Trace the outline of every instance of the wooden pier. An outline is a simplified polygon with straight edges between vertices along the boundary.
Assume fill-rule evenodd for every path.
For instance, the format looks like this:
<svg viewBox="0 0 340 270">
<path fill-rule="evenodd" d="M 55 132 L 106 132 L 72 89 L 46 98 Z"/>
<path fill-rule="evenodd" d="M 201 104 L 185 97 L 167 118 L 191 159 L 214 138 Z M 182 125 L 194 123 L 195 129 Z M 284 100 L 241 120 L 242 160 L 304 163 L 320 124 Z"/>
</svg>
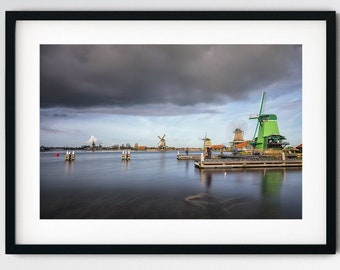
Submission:
<svg viewBox="0 0 340 270">
<path fill-rule="evenodd" d="M 185 155 L 179 155 L 178 153 L 177 158 L 177 160 L 200 160 L 201 156 L 201 154 Z M 212 158 L 213 159 L 217 159 L 220 157 L 217 155 L 212 155 L 211 159 Z"/>
<path fill-rule="evenodd" d="M 178 153 L 177 158 L 179 160 L 199 160 L 200 158 L 200 154 L 186 155 L 179 155 Z"/>
<path fill-rule="evenodd" d="M 229 159 L 209 160 L 197 161 L 194 163 L 196 168 L 203 169 L 223 169 L 246 168 L 266 168 L 270 167 L 274 168 L 275 167 L 279 168 L 286 167 L 302 167 L 302 159 L 288 159 L 284 160 L 272 159 L 261 158 L 257 159 L 245 159 L 239 158 L 241 159 Z"/>
</svg>

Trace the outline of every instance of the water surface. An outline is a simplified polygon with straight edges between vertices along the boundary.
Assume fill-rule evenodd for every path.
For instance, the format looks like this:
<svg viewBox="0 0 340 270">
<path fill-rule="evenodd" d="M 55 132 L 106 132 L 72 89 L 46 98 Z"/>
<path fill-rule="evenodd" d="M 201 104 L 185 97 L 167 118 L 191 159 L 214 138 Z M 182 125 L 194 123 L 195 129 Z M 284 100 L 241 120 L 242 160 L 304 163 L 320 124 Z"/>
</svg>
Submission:
<svg viewBox="0 0 340 270">
<path fill-rule="evenodd" d="M 176 156 L 177 152 L 132 152 L 130 161 L 121 161 L 121 152 L 77 152 L 75 162 L 65 162 L 63 154 L 58 157 L 52 152 L 43 152 L 40 157 L 40 209 L 41 219 L 302 219 L 302 169 L 258 169 L 236 170 L 200 170 L 194 167 L 193 161 L 177 161 Z"/>
</svg>

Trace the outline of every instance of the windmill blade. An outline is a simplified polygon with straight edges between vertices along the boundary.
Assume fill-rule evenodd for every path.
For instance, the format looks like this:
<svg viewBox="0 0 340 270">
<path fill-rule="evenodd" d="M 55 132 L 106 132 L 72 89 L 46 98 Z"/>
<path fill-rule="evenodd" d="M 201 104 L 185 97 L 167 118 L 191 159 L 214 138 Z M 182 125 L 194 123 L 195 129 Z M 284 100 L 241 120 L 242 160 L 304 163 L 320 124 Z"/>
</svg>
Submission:
<svg viewBox="0 0 340 270">
<path fill-rule="evenodd" d="M 210 139 L 207 137 L 207 131 L 205 134 L 205 137 L 201 138 L 197 138 L 200 140 L 201 140 L 205 141 Z"/>
<path fill-rule="evenodd" d="M 266 92 L 262 92 L 262 94 L 260 104 L 259 113 L 257 114 L 253 114 L 249 115 L 249 119 L 259 119 L 259 118 L 261 115 L 263 111 L 264 105 L 265 96 Z"/>
<path fill-rule="evenodd" d="M 264 101 L 265 97 L 265 94 L 267 93 L 263 92 L 262 93 L 261 102 L 260 103 L 259 116 L 262 114 Z"/>
<path fill-rule="evenodd" d="M 267 93 L 263 92 L 262 93 L 261 100 L 260 104 L 259 113 L 258 115 L 252 115 L 248 118 L 251 119 L 257 119 L 257 121 L 256 128 L 254 133 L 252 142 L 254 143 L 255 141 L 256 135 L 258 130 L 261 123 L 262 114 L 264 105 L 265 94 Z"/>
<path fill-rule="evenodd" d="M 164 134 L 161 139 L 163 140 L 165 136 L 165 134 Z"/>
<path fill-rule="evenodd" d="M 259 117 L 259 115 L 257 114 L 251 114 L 249 117 L 249 119 L 258 119 Z"/>
<path fill-rule="evenodd" d="M 256 134 L 260 123 L 258 120 L 256 127 L 253 137 L 252 142 L 255 142 Z"/>
<path fill-rule="evenodd" d="M 156 136 L 161 140 L 163 139 L 159 136 Z"/>
</svg>

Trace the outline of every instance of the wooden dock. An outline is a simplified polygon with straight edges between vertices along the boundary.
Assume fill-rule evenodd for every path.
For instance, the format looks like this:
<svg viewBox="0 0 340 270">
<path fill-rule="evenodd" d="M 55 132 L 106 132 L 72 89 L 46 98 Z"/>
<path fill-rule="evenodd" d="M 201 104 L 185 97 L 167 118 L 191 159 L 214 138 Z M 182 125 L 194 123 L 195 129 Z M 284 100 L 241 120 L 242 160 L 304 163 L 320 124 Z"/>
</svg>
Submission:
<svg viewBox="0 0 340 270">
<path fill-rule="evenodd" d="M 177 160 L 200 160 L 201 156 L 200 154 L 186 155 L 179 155 L 178 153 L 177 158 Z M 220 157 L 217 155 L 212 155 L 212 159 L 216 159 Z"/>
<path fill-rule="evenodd" d="M 177 159 L 180 160 L 199 160 L 200 158 L 200 154 L 194 154 L 192 155 L 177 155 Z"/>
<path fill-rule="evenodd" d="M 302 167 L 302 160 L 298 159 L 276 160 L 278 159 L 221 159 L 219 160 L 211 160 L 197 161 L 194 163 L 196 168 L 203 169 L 223 169 L 246 168 L 266 168 L 270 167 L 274 168 L 291 167 Z"/>
</svg>

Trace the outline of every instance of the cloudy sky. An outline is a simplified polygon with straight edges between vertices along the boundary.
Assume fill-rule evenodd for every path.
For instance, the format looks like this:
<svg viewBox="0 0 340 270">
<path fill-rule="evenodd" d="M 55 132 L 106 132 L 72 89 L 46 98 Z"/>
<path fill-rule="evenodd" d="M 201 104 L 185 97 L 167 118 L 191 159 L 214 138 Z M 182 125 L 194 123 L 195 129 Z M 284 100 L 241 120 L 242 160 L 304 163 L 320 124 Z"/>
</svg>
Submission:
<svg viewBox="0 0 340 270">
<path fill-rule="evenodd" d="M 262 91 L 266 92 L 264 113 L 275 113 L 278 117 L 279 128 L 282 135 L 286 136 L 291 145 L 302 143 L 302 47 L 298 45 L 40 45 L 40 135 L 41 145 L 50 146 L 80 146 L 88 143 L 91 138 L 104 145 L 123 144 L 156 146 L 159 141 L 156 136 L 166 134 L 167 146 L 186 147 L 202 147 L 202 139 L 207 134 L 214 144 L 228 144 L 233 138 L 233 130 L 238 127 L 244 129 L 244 139 L 252 139 L 255 130 L 256 120 L 249 120 L 249 115 L 258 113 Z"/>
</svg>

